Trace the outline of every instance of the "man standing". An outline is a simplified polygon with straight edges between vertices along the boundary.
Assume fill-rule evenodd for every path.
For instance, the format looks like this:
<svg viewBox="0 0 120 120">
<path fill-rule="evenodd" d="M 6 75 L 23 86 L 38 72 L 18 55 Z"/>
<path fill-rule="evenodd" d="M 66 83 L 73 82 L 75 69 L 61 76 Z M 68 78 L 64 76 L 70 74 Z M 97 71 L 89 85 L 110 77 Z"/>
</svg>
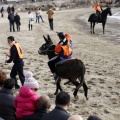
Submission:
<svg viewBox="0 0 120 120">
<path fill-rule="evenodd" d="M 22 86 L 24 84 L 25 78 L 24 74 L 23 73 L 23 65 L 24 67 L 23 55 L 22 50 L 19 44 L 15 41 L 13 36 L 10 36 L 7 38 L 8 42 L 9 46 L 10 44 L 10 51 L 9 52 L 11 53 L 7 54 L 6 55 L 10 57 L 9 60 L 4 61 L 7 63 L 11 63 L 13 60 L 14 64 L 11 71 L 10 76 L 11 78 L 15 79 L 15 88 L 17 89 L 21 88 L 20 87 L 17 82 L 16 76 L 18 73 Z"/>
<path fill-rule="evenodd" d="M 10 13 L 11 9 L 10 4 L 7 8 L 8 15 Z"/>
<path fill-rule="evenodd" d="M 51 9 L 50 8 L 47 12 L 48 16 L 49 24 L 50 25 L 50 29 L 53 30 L 53 17 L 54 11 Z"/>
<path fill-rule="evenodd" d="M 70 104 L 70 95 L 68 93 L 64 92 L 61 92 L 57 94 L 55 102 L 56 106 L 53 110 L 44 116 L 42 120 L 67 120 L 68 119 L 70 115 L 68 114 L 66 110 L 67 110 Z"/>
<path fill-rule="evenodd" d="M 10 32 L 12 32 L 12 27 L 14 32 L 15 32 L 14 21 L 14 15 L 12 11 L 11 11 L 9 15 L 8 14 L 8 18 L 10 26 Z"/>
</svg>

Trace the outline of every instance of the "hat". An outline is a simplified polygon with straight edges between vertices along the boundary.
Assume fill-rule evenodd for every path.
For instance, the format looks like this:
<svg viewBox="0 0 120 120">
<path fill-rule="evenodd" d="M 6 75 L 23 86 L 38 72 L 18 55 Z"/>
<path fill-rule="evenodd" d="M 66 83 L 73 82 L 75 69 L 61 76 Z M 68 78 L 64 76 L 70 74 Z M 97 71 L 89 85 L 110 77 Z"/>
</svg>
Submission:
<svg viewBox="0 0 120 120">
<path fill-rule="evenodd" d="M 65 36 L 63 32 L 60 32 L 57 34 L 59 38 L 64 39 L 65 37 Z"/>
<path fill-rule="evenodd" d="M 39 84 L 38 84 L 37 80 L 34 79 L 33 76 L 32 72 L 28 71 L 25 76 L 25 80 L 24 85 L 25 86 L 29 88 L 39 89 L 37 88 L 39 88 Z"/>
</svg>

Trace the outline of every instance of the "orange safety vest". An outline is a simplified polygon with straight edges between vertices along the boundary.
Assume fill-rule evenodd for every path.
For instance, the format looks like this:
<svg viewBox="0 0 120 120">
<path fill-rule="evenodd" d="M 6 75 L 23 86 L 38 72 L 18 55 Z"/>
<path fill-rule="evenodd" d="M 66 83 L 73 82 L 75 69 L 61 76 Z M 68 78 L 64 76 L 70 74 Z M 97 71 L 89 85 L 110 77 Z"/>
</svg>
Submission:
<svg viewBox="0 0 120 120">
<path fill-rule="evenodd" d="M 64 54 L 63 52 L 64 56 L 69 56 L 72 52 L 72 51 L 71 47 L 70 47 L 66 45 L 65 46 L 61 46 L 63 50 Z"/>
<path fill-rule="evenodd" d="M 94 10 L 96 10 L 100 12 L 102 12 L 100 5 L 96 4 L 94 6 Z"/>
<path fill-rule="evenodd" d="M 10 56 L 11 54 L 11 49 L 13 45 L 15 45 L 18 53 L 19 58 L 23 58 L 23 55 L 22 50 L 19 44 L 17 42 L 11 46 L 9 52 L 10 50 Z"/>
</svg>

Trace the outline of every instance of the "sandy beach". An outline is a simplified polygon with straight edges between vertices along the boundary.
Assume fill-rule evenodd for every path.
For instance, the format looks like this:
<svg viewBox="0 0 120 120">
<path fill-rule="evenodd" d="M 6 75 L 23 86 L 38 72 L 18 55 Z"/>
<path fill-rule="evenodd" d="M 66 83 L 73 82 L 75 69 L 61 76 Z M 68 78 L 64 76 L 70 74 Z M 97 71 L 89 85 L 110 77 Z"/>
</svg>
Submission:
<svg viewBox="0 0 120 120">
<path fill-rule="evenodd" d="M 96 30 L 96 34 L 91 36 L 90 31 L 90 25 L 87 21 L 90 14 L 94 12 L 91 7 L 82 8 L 67 10 L 55 11 L 54 20 L 54 31 L 50 31 L 46 12 L 43 12 L 43 18 L 45 22 L 44 23 L 36 24 L 34 21 L 33 27 L 33 31 L 28 31 L 28 23 L 27 12 L 20 12 L 19 14 L 21 18 L 21 32 L 9 32 L 9 23 L 7 18 L 7 14 L 6 12 L 4 18 L 0 18 L 0 32 L 1 30 L 0 39 L 0 69 L 6 72 L 8 77 L 10 73 L 13 63 L 5 65 L 4 62 L 6 58 L 3 52 L 7 52 L 9 47 L 7 41 L 7 37 L 11 35 L 14 36 L 16 41 L 22 46 L 24 54 L 24 60 L 25 64 L 24 69 L 25 72 L 29 70 L 33 72 L 34 76 L 38 81 L 40 85 L 40 89 L 37 93 L 40 95 L 46 94 L 50 96 L 52 103 L 51 109 L 54 108 L 54 101 L 55 97 L 54 93 L 56 88 L 54 80 L 52 74 L 49 69 L 47 64 L 48 60 L 47 56 L 43 56 L 38 54 L 38 50 L 40 46 L 44 43 L 43 35 L 49 34 L 54 43 L 58 43 L 59 40 L 56 34 L 56 31 L 63 31 L 64 33 L 68 33 L 72 36 L 73 44 L 73 58 L 77 58 L 82 60 L 86 66 L 86 70 L 85 79 L 87 83 L 89 89 L 88 94 L 89 100 L 86 101 L 83 92 L 83 88 L 81 87 L 78 93 L 79 99 L 76 101 L 74 98 L 73 93 L 74 85 L 62 85 L 67 80 L 62 80 L 61 84 L 64 91 L 68 92 L 71 96 L 71 104 L 68 110 L 69 114 L 78 114 L 82 116 L 85 120 L 90 115 L 96 115 L 102 118 L 102 120 L 120 120 L 120 31 L 120 20 L 111 18 L 108 17 L 108 21 L 107 21 L 104 36 L 102 33 L 102 24 L 97 24 L 95 28 Z M 113 8 L 111 12 L 115 13 L 120 10 L 120 8 Z M 19 91 L 14 90 L 15 96 Z M 35 14 L 33 11 L 34 16 L 35 18 Z"/>
</svg>

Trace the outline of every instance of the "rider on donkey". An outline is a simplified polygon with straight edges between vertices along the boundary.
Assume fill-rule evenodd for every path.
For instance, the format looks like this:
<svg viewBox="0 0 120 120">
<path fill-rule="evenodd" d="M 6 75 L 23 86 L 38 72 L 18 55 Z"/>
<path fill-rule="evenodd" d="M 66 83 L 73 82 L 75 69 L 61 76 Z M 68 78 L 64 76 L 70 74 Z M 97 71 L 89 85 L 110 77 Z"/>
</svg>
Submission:
<svg viewBox="0 0 120 120">
<path fill-rule="evenodd" d="M 101 17 L 102 9 L 99 3 L 100 2 L 96 2 L 96 4 L 94 4 L 94 10 L 96 10 L 96 17 L 95 18 L 97 22 L 98 22 Z"/>
<path fill-rule="evenodd" d="M 64 34 L 63 32 L 59 32 L 58 34 L 57 32 L 57 36 L 58 36 L 60 40 L 58 44 L 56 45 L 55 50 L 55 54 L 58 55 L 49 60 L 48 65 L 50 69 L 54 76 L 54 78 L 57 82 L 58 77 L 55 72 L 55 64 L 60 61 L 63 60 L 67 59 L 71 59 L 72 55 L 72 43 L 71 36 L 68 34 Z"/>
</svg>

